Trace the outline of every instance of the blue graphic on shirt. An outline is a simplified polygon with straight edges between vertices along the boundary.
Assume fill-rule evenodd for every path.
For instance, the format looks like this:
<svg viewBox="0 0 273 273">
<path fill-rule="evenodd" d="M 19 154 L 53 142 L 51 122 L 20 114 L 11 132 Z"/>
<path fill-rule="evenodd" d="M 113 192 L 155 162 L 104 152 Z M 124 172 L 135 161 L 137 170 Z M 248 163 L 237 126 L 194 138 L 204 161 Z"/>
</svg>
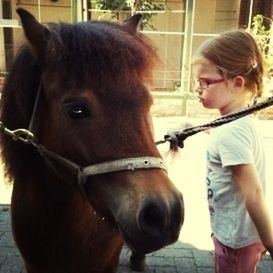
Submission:
<svg viewBox="0 0 273 273">
<path fill-rule="evenodd" d="M 209 164 L 206 165 L 208 166 L 207 173 L 206 181 L 207 183 L 207 198 L 209 202 L 210 203 L 210 202 L 214 197 L 214 193 L 212 189 L 210 188 L 211 182 L 209 178 L 209 175 L 212 170 L 209 168 Z M 215 211 L 213 206 L 210 204 L 209 205 L 209 211 L 211 216 L 213 216 Z M 207 149 L 206 157 L 208 162 L 209 161 L 211 160 L 211 155 L 209 151 Z"/>
<path fill-rule="evenodd" d="M 209 151 L 207 149 L 206 157 L 207 155 L 207 159 L 209 162 L 211 157 Z"/>
</svg>

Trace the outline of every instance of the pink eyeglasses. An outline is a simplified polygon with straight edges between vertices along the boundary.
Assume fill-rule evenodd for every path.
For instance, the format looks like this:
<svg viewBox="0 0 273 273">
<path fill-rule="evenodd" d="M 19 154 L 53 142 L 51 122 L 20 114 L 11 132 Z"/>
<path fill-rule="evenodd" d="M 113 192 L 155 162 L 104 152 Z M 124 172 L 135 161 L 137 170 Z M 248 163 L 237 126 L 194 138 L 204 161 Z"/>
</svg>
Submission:
<svg viewBox="0 0 273 273">
<path fill-rule="evenodd" d="M 226 80 L 225 78 L 215 79 L 201 77 L 197 79 L 194 79 L 194 87 L 200 89 L 205 89 L 209 88 L 210 85 L 223 82 Z"/>
</svg>

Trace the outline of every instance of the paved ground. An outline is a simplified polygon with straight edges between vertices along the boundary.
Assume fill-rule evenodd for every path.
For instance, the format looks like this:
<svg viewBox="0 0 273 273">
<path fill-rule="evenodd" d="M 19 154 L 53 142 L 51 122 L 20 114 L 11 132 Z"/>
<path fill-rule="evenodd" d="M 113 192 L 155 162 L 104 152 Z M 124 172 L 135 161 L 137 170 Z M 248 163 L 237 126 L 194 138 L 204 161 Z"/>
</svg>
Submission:
<svg viewBox="0 0 273 273">
<path fill-rule="evenodd" d="M 169 168 L 169 174 L 178 189 L 183 193 L 184 197 L 186 213 L 185 222 L 180 235 L 179 242 L 151 254 L 147 255 L 147 268 L 146 273 L 213 273 L 213 263 L 212 244 L 210 238 L 210 231 L 208 214 L 206 200 L 206 195 L 204 179 L 205 167 L 205 150 L 207 138 L 207 134 L 201 133 L 192 137 L 185 141 L 185 148 L 178 154 L 174 156 L 167 153 L 168 149 L 168 145 L 163 144 L 159 148 L 167 163 Z M 0 273 L 26 273 L 21 259 L 13 240 L 10 227 L 9 202 L 11 189 L 5 187 L 2 181 L 0 181 Z M 164 134 L 168 131 L 173 131 L 180 127 L 183 122 L 182 118 L 155 118 L 155 130 L 156 140 L 162 139 Z M 273 121 L 261 121 L 259 125 L 264 136 L 268 166 L 272 166 L 273 162 Z M 125 247 L 120 258 L 120 266 L 117 273 L 133 273 L 128 267 L 128 261 L 130 252 Z M 272 209 L 273 205 L 273 185 L 272 181 L 273 173 L 273 168 L 268 168 L 267 176 L 268 180 L 268 204 Z M 273 273 L 273 263 L 267 254 L 260 265 L 260 273 Z M 196 125 L 204 122 L 200 120 L 196 121 L 192 120 Z"/>
<path fill-rule="evenodd" d="M 151 254 L 147 255 L 147 268 L 146 273 L 213 273 L 213 256 L 212 251 L 199 249 L 190 244 L 179 241 L 172 245 Z M 23 263 L 13 240 L 10 228 L 9 205 L 0 205 L 0 273 L 27 273 L 24 269 Z M 135 271 L 129 269 L 128 263 L 130 251 L 124 247 L 120 259 L 120 265 L 117 273 L 131 273 Z M 267 254 L 261 263 L 260 268 L 260 273 L 273 273 L 273 265 L 268 255 Z"/>
</svg>

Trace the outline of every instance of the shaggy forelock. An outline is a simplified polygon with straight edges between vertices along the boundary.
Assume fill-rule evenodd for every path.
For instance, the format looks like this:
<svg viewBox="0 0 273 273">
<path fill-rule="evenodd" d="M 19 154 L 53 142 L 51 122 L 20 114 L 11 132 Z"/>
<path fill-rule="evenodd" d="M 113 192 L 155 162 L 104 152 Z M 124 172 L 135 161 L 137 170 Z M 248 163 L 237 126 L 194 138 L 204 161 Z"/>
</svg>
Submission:
<svg viewBox="0 0 273 273">
<path fill-rule="evenodd" d="M 103 93 L 103 90 L 108 89 L 113 86 L 127 85 L 133 81 L 143 81 L 143 78 L 151 76 L 151 70 L 155 63 L 157 57 L 154 48 L 140 35 L 134 36 L 126 31 L 118 25 L 106 23 L 93 22 L 81 23 L 73 25 L 69 24 L 54 24 L 50 25 L 51 35 L 47 49 L 47 61 L 46 65 L 48 73 L 54 75 L 62 85 L 67 83 L 71 88 L 71 84 L 76 87 L 91 86 L 99 92 Z"/>
</svg>

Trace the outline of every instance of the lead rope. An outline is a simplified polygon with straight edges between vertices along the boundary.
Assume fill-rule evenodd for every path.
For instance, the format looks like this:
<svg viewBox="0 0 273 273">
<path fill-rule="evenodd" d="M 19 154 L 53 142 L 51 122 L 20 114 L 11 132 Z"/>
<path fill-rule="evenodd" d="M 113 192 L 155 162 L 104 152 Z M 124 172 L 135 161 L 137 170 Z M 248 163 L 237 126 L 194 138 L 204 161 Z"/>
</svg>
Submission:
<svg viewBox="0 0 273 273">
<path fill-rule="evenodd" d="M 264 108 L 268 107 L 273 105 L 273 96 L 268 98 L 268 99 L 264 101 L 251 106 L 248 108 L 235 113 L 224 116 L 221 117 L 211 122 L 196 126 L 184 129 L 185 130 L 178 131 L 171 133 L 165 135 L 163 140 L 157 141 L 156 140 L 156 145 L 162 144 L 168 142 L 170 143 L 170 150 L 176 151 L 179 148 L 183 148 L 185 139 L 188 137 L 203 131 L 228 123 L 245 116 L 253 113 Z"/>
<path fill-rule="evenodd" d="M 205 124 L 192 127 L 171 133 L 165 135 L 163 140 L 157 141 L 154 143 L 157 145 L 169 142 L 171 150 L 176 150 L 184 147 L 184 140 L 188 137 L 203 131 L 228 123 L 262 109 L 273 105 L 273 96 L 262 102 L 256 104 L 248 108 L 235 113 L 229 115 L 223 116 L 215 120 Z M 21 129 L 11 130 L 5 127 L 3 123 L 0 120 L 0 131 L 10 136 L 15 141 L 20 141 L 26 144 L 31 144 L 37 147 L 37 145 L 34 141 L 35 137 L 31 131 L 25 129 Z"/>
</svg>

